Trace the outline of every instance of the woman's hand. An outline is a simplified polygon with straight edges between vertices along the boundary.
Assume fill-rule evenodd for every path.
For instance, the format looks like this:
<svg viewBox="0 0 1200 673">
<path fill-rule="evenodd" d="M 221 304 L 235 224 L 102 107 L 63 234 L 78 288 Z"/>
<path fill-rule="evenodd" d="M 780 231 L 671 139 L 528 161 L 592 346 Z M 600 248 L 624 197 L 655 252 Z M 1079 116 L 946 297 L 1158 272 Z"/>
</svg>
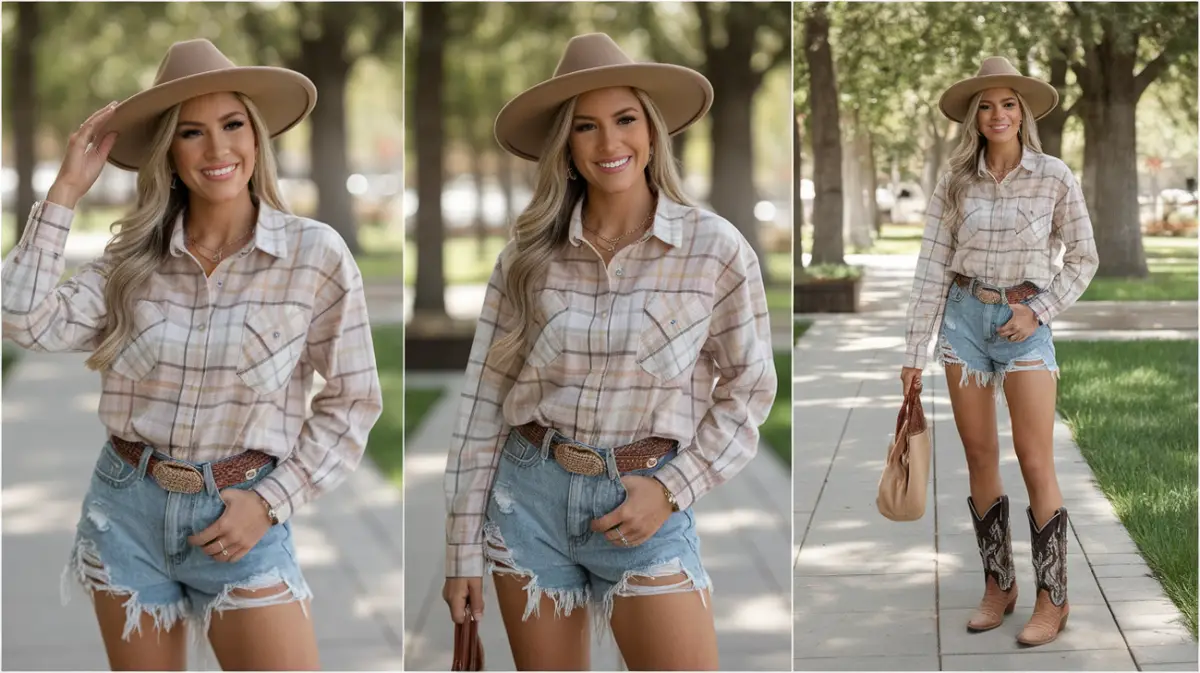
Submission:
<svg viewBox="0 0 1200 673">
<path fill-rule="evenodd" d="M 225 489 L 220 495 L 226 506 L 224 513 L 208 528 L 188 538 L 188 543 L 202 548 L 205 553 L 218 562 L 237 562 L 259 542 L 272 525 L 264 500 L 256 493 L 238 489 Z"/>
<path fill-rule="evenodd" d="M 652 537 L 673 513 L 673 509 L 667 498 L 662 483 L 651 477 L 629 475 L 621 478 L 627 492 L 627 497 L 623 503 L 609 514 L 592 522 L 591 529 L 595 532 L 604 533 L 606 538 L 615 545 L 633 547 L 641 544 Z"/>
<path fill-rule="evenodd" d="M 66 153 L 55 181 L 48 192 L 46 201 L 74 210 L 79 199 L 94 185 L 118 136 L 115 132 L 108 133 L 101 139 L 95 136 L 110 118 L 118 103 L 114 101 L 107 106 L 93 113 L 69 138 Z"/>
<path fill-rule="evenodd" d="M 922 386 L 920 379 L 922 375 L 922 369 L 909 367 L 902 367 L 900 378 L 902 379 L 903 394 L 907 395 L 912 385 L 914 379 L 918 379 L 917 387 L 918 393 Z"/>
<path fill-rule="evenodd" d="M 1022 342 L 1031 336 L 1039 326 L 1038 320 L 1032 309 L 1023 304 L 1010 304 L 1009 306 L 1013 313 L 1013 317 L 996 331 L 998 335 L 1007 339 L 1011 342 Z"/>
<path fill-rule="evenodd" d="M 469 608 L 476 621 L 480 621 L 483 615 L 484 603 L 482 592 L 482 577 L 450 577 L 445 580 L 443 591 L 443 597 L 449 608 L 452 620 L 457 624 L 464 623 Z"/>
</svg>

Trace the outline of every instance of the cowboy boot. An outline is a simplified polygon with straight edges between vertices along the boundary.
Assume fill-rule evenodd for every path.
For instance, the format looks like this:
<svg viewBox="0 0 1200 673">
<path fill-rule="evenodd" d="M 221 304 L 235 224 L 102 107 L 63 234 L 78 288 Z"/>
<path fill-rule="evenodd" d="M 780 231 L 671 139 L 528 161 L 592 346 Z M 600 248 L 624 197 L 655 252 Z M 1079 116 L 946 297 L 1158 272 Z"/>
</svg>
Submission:
<svg viewBox="0 0 1200 673">
<path fill-rule="evenodd" d="M 1038 528 L 1031 509 L 1027 508 L 1032 538 L 1032 557 L 1038 594 L 1033 614 L 1017 639 L 1020 644 L 1028 646 L 1042 645 L 1053 641 L 1066 625 L 1070 607 L 1067 601 L 1067 571 L 1068 517 L 1065 507 L 1060 507 L 1042 527 Z"/>
<path fill-rule="evenodd" d="M 968 631 L 978 632 L 990 630 L 1000 626 L 1005 615 L 1013 612 L 1018 596 L 1015 578 L 1010 529 L 1009 502 L 1008 497 L 1003 495 L 980 517 L 970 496 L 968 502 L 971 513 L 985 575 L 985 593 L 975 613 L 967 623 Z"/>
</svg>

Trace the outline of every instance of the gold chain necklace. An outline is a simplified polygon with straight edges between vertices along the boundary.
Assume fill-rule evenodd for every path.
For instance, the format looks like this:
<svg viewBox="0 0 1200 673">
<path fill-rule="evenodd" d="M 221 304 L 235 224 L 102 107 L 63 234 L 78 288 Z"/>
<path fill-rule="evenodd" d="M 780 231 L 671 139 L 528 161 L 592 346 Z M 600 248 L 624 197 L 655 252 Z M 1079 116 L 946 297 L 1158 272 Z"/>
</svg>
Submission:
<svg viewBox="0 0 1200 673">
<path fill-rule="evenodd" d="M 189 233 L 188 236 L 188 242 L 199 251 L 201 251 L 201 255 L 214 263 L 219 263 L 224 257 L 224 251 L 228 248 L 232 247 L 237 248 L 246 243 L 251 237 L 256 229 L 253 225 L 241 238 L 233 242 L 224 244 L 213 250 L 202 245 Z"/>
<path fill-rule="evenodd" d="M 586 222 L 583 220 L 584 216 L 581 210 L 581 220 L 583 228 L 597 238 L 605 242 L 600 246 L 611 252 L 615 252 L 618 243 L 636 231 L 643 231 L 647 228 L 656 212 L 657 201 L 655 201 L 646 218 L 639 227 L 628 230 L 615 238 L 609 238 L 601 234 L 597 231 L 587 226 Z"/>
</svg>

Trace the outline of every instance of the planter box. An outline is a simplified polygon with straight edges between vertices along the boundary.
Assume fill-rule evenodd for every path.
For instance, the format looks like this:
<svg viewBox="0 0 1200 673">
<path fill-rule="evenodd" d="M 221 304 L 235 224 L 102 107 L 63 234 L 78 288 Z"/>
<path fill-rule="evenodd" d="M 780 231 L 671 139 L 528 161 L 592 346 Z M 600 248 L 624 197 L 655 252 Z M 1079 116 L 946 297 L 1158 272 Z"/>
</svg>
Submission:
<svg viewBox="0 0 1200 673">
<path fill-rule="evenodd" d="M 794 285 L 794 313 L 854 313 L 858 311 L 861 282 L 861 278 L 851 279 L 812 280 Z"/>
<path fill-rule="evenodd" d="M 433 317 L 416 316 L 405 327 L 405 371 L 460 371 L 465 370 L 474 338 L 476 325 L 474 321 L 454 321 L 443 316 Z"/>
</svg>

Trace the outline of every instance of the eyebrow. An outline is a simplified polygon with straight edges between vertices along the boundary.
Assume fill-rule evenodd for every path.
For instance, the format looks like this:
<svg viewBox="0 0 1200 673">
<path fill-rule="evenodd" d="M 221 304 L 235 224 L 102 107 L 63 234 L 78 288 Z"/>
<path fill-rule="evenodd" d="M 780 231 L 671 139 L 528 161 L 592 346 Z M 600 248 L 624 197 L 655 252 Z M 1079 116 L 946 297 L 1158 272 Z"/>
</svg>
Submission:
<svg viewBox="0 0 1200 673">
<path fill-rule="evenodd" d="M 632 107 L 628 107 L 612 114 L 611 116 L 615 117 L 631 112 L 636 112 L 636 109 Z M 580 120 L 594 120 L 597 118 L 589 116 L 576 114 L 573 119 Z"/>
<path fill-rule="evenodd" d="M 246 114 L 241 111 L 233 111 L 221 117 L 218 121 L 224 122 L 236 116 L 240 115 L 244 116 Z M 182 126 L 186 125 L 203 127 L 205 124 L 199 122 L 183 120 L 180 120 L 177 125 Z"/>
<path fill-rule="evenodd" d="M 997 102 L 1002 103 L 1012 101 L 1017 101 L 1016 97 L 1010 96 L 1004 98 L 997 101 L 986 99 L 981 100 L 980 103 L 990 103 Z"/>
</svg>

